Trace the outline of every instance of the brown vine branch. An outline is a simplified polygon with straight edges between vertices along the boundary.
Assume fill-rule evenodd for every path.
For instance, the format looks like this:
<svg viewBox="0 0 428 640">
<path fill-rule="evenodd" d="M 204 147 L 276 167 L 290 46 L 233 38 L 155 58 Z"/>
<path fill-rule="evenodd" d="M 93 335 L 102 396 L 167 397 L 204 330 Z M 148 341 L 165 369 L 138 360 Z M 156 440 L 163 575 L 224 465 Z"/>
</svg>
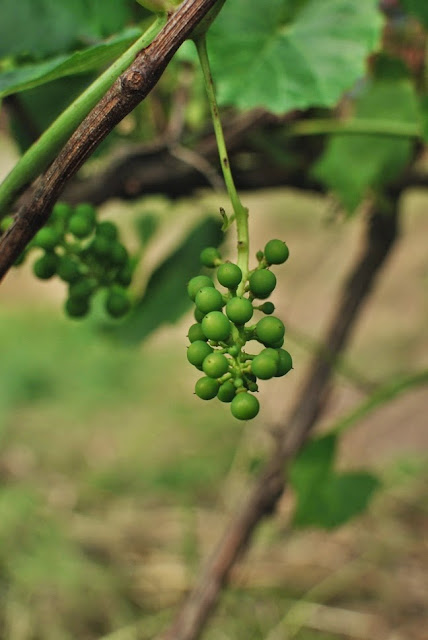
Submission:
<svg viewBox="0 0 428 640">
<path fill-rule="evenodd" d="M 276 428 L 277 447 L 247 499 L 229 523 L 216 549 L 201 572 L 194 588 L 181 607 L 171 627 L 160 636 L 157 640 L 197 640 L 214 609 L 232 567 L 244 550 L 253 532 L 262 519 L 272 513 L 286 486 L 285 466 L 297 453 L 314 427 L 325 405 L 330 391 L 335 359 L 342 352 L 349 340 L 365 302 L 374 285 L 378 273 L 390 254 L 398 235 L 398 208 L 389 213 L 374 212 L 369 219 L 364 249 L 343 286 L 338 303 L 326 334 L 325 347 L 314 359 L 296 402 L 295 406 L 286 422 Z M 323 356 L 326 352 L 330 353 L 328 360 Z"/>
<path fill-rule="evenodd" d="M 143 100 L 156 84 L 175 52 L 218 0 L 185 0 L 175 13 L 171 15 L 165 26 L 152 43 L 137 55 L 133 63 L 117 80 L 106 94 L 76 130 L 54 161 L 35 184 L 34 194 L 30 201 L 20 207 L 14 223 L 0 240 L 0 279 L 4 276 L 25 247 L 35 234 L 45 223 L 49 216 L 53 205 L 60 195 L 66 184 L 114 127 Z"/>
</svg>

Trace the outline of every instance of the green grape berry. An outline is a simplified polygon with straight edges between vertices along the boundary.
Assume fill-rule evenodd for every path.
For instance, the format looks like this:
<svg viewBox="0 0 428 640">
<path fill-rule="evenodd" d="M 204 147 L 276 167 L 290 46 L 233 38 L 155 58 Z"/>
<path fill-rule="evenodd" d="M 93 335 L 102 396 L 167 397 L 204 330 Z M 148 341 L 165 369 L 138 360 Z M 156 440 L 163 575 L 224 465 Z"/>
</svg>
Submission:
<svg viewBox="0 0 428 640">
<path fill-rule="evenodd" d="M 209 400 L 214 398 L 217 394 L 220 386 L 218 381 L 210 377 L 201 377 L 196 383 L 195 388 L 195 392 L 198 397 L 204 400 Z"/>
<path fill-rule="evenodd" d="M 133 271 L 131 264 L 129 262 L 123 266 L 118 272 L 115 279 L 117 283 L 126 287 L 130 285 L 132 281 Z"/>
<path fill-rule="evenodd" d="M 209 268 L 215 267 L 221 260 L 221 256 L 217 248 L 213 247 L 207 247 L 202 250 L 200 256 L 200 260 L 203 265 Z"/>
<path fill-rule="evenodd" d="M 60 235 L 54 228 L 50 227 L 44 227 L 36 233 L 33 241 L 33 245 L 41 248 L 47 251 L 53 250 L 57 246 L 61 239 Z"/>
<path fill-rule="evenodd" d="M 89 250 L 96 258 L 101 260 L 109 258 L 112 245 L 111 240 L 107 237 L 101 235 L 95 237 L 89 246 Z"/>
<path fill-rule="evenodd" d="M 49 279 L 54 276 L 57 270 L 58 262 L 58 256 L 54 253 L 47 252 L 42 256 L 36 260 L 33 266 L 33 271 L 37 278 L 45 280 Z"/>
<path fill-rule="evenodd" d="M 217 278 L 220 284 L 230 289 L 234 289 L 238 286 L 242 279 L 242 272 L 239 266 L 229 262 L 220 265 L 217 272 Z"/>
<path fill-rule="evenodd" d="M 227 302 L 226 307 L 226 313 L 229 319 L 236 324 L 242 325 L 249 321 L 253 315 L 254 310 L 251 301 L 246 298 L 237 297 L 233 297 Z"/>
<path fill-rule="evenodd" d="M 259 310 L 265 314 L 268 315 L 272 314 L 275 310 L 275 307 L 273 303 L 271 302 L 266 302 L 264 303 L 258 307 Z"/>
<path fill-rule="evenodd" d="M 70 283 L 76 282 L 81 276 L 81 272 L 80 267 L 78 262 L 69 256 L 65 256 L 60 259 L 58 266 L 57 272 L 59 277 L 64 281 Z"/>
<path fill-rule="evenodd" d="M 107 296 L 105 302 L 105 307 L 108 314 L 114 318 L 118 318 L 124 316 L 130 310 L 131 304 L 127 291 L 122 287 L 116 285 L 108 290 Z"/>
<path fill-rule="evenodd" d="M 233 344 L 228 350 L 229 355 L 236 358 L 239 354 L 240 352 L 240 348 L 238 344 Z"/>
<path fill-rule="evenodd" d="M 268 264 L 280 264 L 285 263 L 289 256 L 289 250 L 286 244 L 282 241 L 277 239 L 273 239 L 268 242 L 265 247 L 264 252 L 265 258 Z"/>
<path fill-rule="evenodd" d="M 273 316 L 261 318 L 256 326 L 256 336 L 259 341 L 268 346 L 271 346 L 283 338 L 285 331 L 285 327 L 281 320 Z"/>
<path fill-rule="evenodd" d="M 113 223 L 109 221 L 104 221 L 96 224 L 96 235 L 104 237 L 110 240 L 117 240 L 118 235 L 118 231 L 117 226 Z"/>
<path fill-rule="evenodd" d="M 251 370 L 255 376 L 263 380 L 269 379 L 275 376 L 278 369 L 278 365 L 273 358 L 268 355 L 263 354 L 263 352 L 253 359 L 251 363 Z"/>
<path fill-rule="evenodd" d="M 115 266 L 122 266 L 126 264 L 129 258 L 127 249 L 120 242 L 116 241 L 111 244 L 110 250 L 110 262 Z"/>
<path fill-rule="evenodd" d="M 95 287 L 93 282 L 85 277 L 80 280 L 72 283 L 69 288 L 69 297 L 77 299 L 77 298 L 86 299 L 90 297 L 94 291 Z"/>
<path fill-rule="evenodd" d="M 202 328 L 205 335 L 209 340 L 222 341 L 227 340 L 231 331 L 231 324 L 227 317 L 220 311 L 211 311 L 202 319 Z"/>
<path fill-rule="evenodd" d="M 249 279 L 249 284 L 250 290 L 256 298 L 262 299 L 266 298 L 271 294 L 274 289 L 276 285 L 276 276 L 272 272 L 265 269 L 259 269 L 252 273 Z"/>
<path fill-rule="evenodd" d="M 206 341 L 207 339 L 204 334 L 200 323 L 196 323 L 192 325 L 191 325 L 188 332 L 188 338 L 191 343 L 192 343 L 198 340 L 201 341 Z"/>
<path fill-rule="evenodd" d="M 187 291 L 190 298 L 194 301 L 197 293 L 201 288 L 206 287 L 214 287 L 214 281 L 209 277 L 204 275 L 200 275 L 192 278 L 189 282 L 187 287 Z"/>
<path fill-rule="evenodd" d="M 193 365 L 197 367 L 201 367 L 203 362 L 205 358 L 213 352 L 212 347 L 207 344 L 207 342 L 200 340 L 196 340 L 190 344 L 187 350 L 187 358 L 189 362 Z"/>
<path fill-rule="evenodd" d="M 68 316 L 74 318 L 79 318 L 83 317 L 87 315 L 90 309 L 90 304 L 88 298 L 76 297 L 70 297 L 66 300 L 65 307 L 65 311 Z"/>
<path fill-rule="evenodd" d="M 274 360 L 274 361 L 278 366 L 279 362 L 279 355 L 278 350 L 274 348 L 269 347 L 262 350 L 259 355 L 261 355 L 269 357 Z"/>
<path fill-rule="evenodd" d="M 214 352 L 208 355 L 204 360 L 202 364 L 203 372 L 208 376 L 214 378 L 219 378 L 227 372 L 229 368 L 229 361 L 222 353 Z"/>
<path fill-rule="evenodd" d="M 226 383 L 221 384 L 218 390 L 217 397 L 221 402 L 228 403 L 232 401 L 236 394 L 236 390 L 234 384 L 229 381 L 224 382 Z"/>
<path fill-rule="evenodd" d="M 201 288 L 197 293 L 195 298 L 195 302 L 196 306 L 199 310 L 205 314 L 211 311 L 219 310 L 223 307 L 224 303 L 223 298 L 220 292 L 216 289 L 212 287 L 207 286 Z"/>
<path fill-rule="evenodd" d="M 57 202 L 54 206 L 52 212 L 51 217 L 54 223 L 59 223 L 64 224 L 73 213 L 73 209 L 68 203 L 62 202 Z"/>
<path fill-rule="evenodd" d="M 75 215 L 82 216 L 90 220 L 95 224 L 96 218 L 96 209 L 92 204 L 88 203 L 80 203 L 75 206 L 74 213 Z"/>
<path fill-rule="evenodd" d="M 292 358 L 288 351 L 282 349 L 278 349 L 277 354 L 278 352 L 279 358 L 278 368 L 277 370 L 276 377 L 280 377 L 287 374 L 293 367 Z"/>
<path fill-rule="evenodd" d="M 194 317 L 196 321 L 196 322 L 201 323 L 205 315 L 204 313 L 197 308 L 195 308 L 194 311 Z"/>
<path fill-rule="evenodd" d="M 255 396 L 247 392 L 239 392 L 233 399 L 231 403 L 231 409 L 232 415 L 236 418 L 240 420 L 248 420 L 254 418 L 258 414 L 260 407 L 259 402 Z"/>
<path fill-rule="evenodd" d="M 88 237 L 92 233 L 94 226 L 94 222 L 90 219 L 84 215 L 75 213 L 70 217 L 68 224 L 68 229 L 75 237 L 80 238 L 78 239 Z"/>
</svg>

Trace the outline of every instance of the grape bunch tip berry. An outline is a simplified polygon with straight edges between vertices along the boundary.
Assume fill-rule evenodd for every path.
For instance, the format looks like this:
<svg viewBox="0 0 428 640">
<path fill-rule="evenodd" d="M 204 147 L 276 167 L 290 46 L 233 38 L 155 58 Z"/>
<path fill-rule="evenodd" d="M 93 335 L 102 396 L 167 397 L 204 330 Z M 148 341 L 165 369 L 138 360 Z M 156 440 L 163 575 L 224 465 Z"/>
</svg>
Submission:
<svg viewBox="0 0 428 640">
<path fill-rule="evenodd" d="M 120 240 L 117 227 L 112 221 L 97 221 L 97 212 L 93 205 L 86 203 L 81 203 L 73 207 L 63 202 L 59 202 L 54 205 L 52 213 L 47 224 L 39 230 L 14 265 L 19 266 L 33 249 L 42 250 L 42 254 L 33 262 L 33 272 L 39 279 L 47 280 L 56 275 L 68 285 L 68 295 L 64 307 L 66 314 L 72 318 L 82 318 L 90 312 L 91 298 L 102 289 L 104 296 L 104 308 L 110 317 L 119 318 L 125 315 L 131 309 L 131 302 L 127 289 L 132 281 L 133 264 L 127 250 Z"/>
<path fill-rule="evenodd" d="M 206 247 L 199 256 L 203 266 L 217 270 L 217 281 L 226 291 L 219 290 L 210 276 L 198 275 L 189 280 L 186 292 L 195 304 L 194 317 L 196 322 L 190 326 L 188 333 L 189 345 L 187 349 L 187 360 L 205 375 L 196 381 L 195 392 L 200 399 L 209 400 L 217 397 L 222 403 L 230 403 L 232 416 L 240 420 L 250 420 L 258 415 L 260 407 L 257 397 L 253 394 L 258 391 L 258 380 L 265 380 L 286 375 L 293 367 L 292 356 L 283 348 L 285 328 L 281 320 L 273 315 L 275 308 L 272 302 L 256 303 L 269 297 L 276 285 L 276 276 L 270 269 L 272 265 L 282 264 L 290 257 L 287 245 L 281 240 L 273 239 L 267 243 L 263 251 L 257 252 L 258 267 L 250 272 L 246 281 L 242 282 L 242 269 L 236 264 L 223 261 L 218 250 L 213 247 Z M 249 341 L 256 341 L 263 345 L 262 351 L 256 355 L 248 352 L 245 347 Z M 248 326 L 256 311 L 265 315 L 256 322 Z"/>
</svg>

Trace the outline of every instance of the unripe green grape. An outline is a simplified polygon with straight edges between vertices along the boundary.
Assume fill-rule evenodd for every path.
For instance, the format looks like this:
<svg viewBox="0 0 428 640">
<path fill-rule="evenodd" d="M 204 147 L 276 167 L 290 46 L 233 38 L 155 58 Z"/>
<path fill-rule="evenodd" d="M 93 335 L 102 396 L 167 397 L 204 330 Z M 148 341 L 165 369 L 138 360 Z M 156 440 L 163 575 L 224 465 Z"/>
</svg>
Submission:
<svg viewBox="0 0 428 640">
<path fill-rule="evenodd" d="M 244 380 L 241 378 L 235 378 L 235 381 L 234 379 L 233 383 L 236 389 L 238 389 L 244 385 Z"/>
<path fill-rule="evenodd" d="M 130 309 L 131 303 L 126 290 L 122 287 L 115 285 L 108 290 L 107 295 L 105 302 L 105 306 L 106 310 L 111 317 L 118 318 L 124 316 Z"/>
<path fill-rule="evenodd" d="M 211 311 L 202 319 L 202 328 L 205 335 L 208 339 L 219 341 L 227 340 L 231 331 L 231 324 L 227 317 L 221 311 Z"/>
<path fill-rule="evenodd" d="M 280 264 L 285 263 L 289 256 L 289 250 L 286 244 L 282 241 L 278 239 L 273 239 L 268 242 L 265 247 L 264 252 L 265 258 L 268 264 Z"/>
<path fill-rule="evenodd" d="M 221 309 L 224 303 L 223 298 L 220 292 L 216 289 L 212 287 L 206 286 L 208 287 L 202 287 L 197 293 L 195 298 L 195 302 L 196 306 L 199 310 L 205 314 L 211 311 L 215 311 Z"/>
<path fill-rule="evenodd" d="M 118 235 L 118 231 L 116 225 L 109 221 L 104 221 L 96 224 L 96 235 L 104 237 L 110 240 L 117 240 Z"/>
<path fill-rule="evenodd" d="M 90 297 L 94 291 L 95 287 L 93 283 L 86 278 L 82 278 L 82 279 L 78 281 L 71 284 L 69 288 L 69 298 L 81 298 L 86 299 Z"/>
<path fill-rule="evenodd" d="M 281 320 L 272 316 L 261 318 L 256 326 L 256 336 L 259 341 L 268 346 L 276 343 L 283 338 L 285 331 L 285 327 Z"/>
<path fill-rule="evenodd" d="M 116 282 L 126 287 L 129 286 L 132 281 L 133 271 L 132 267 L 130 263 L 128 263 L 121 268 L 116 275 Z"/>
<path fill-rule="evenodd" d="M 195 308 L 194 313 L 194 317 L 196 321 L 196 322 L 201 323 L 203 319 L 205 316 L 206 315 L 197 308 Z"/>
<path fill-rule="evenodd" d="M 280 349 L 283 346 L 284 342 L 284 337 L 282 337 L 282 338 L 275 342 L 270 344 L 270 347 L 276 350 L 276 349 Z"/>
<path fill-rule="evenodd" d="M 36 276 L 40 279 L 49 279 L 54 276 L 57 270 L 58 262 L 58 258 L 56 254 L 47 252 L 37 260 L 35 262 L 33 266 L 33 271 Z"/>
<path fill-rule="evenodd" d="M 250 289 L 254 296 L 261 299 L 266 298 L 271 294 L 274 289 L 276 285 L 276 276 L 272 272 L 265 269 L 259 269 L 252 273 L 249 279 L 249 285 Z"/>
<path fill-rule="evenodd" d="M 68 229 L 75 237 L 79 238 L 83 238 L 88 237 L 92 233 L 94 226 L 94 222 L 87 217 L 83 215 L 74 213 L 71 217 L 68 222 Z"/>
<path fill-rule="evenodd" d="M 217 395 L 217 397 L 221 402 L 228 403 L 232 401 L 236 394 L 236 390 L 234 385 L 231 381 L 227 381 L 220 385 Z"/>
<path fill-rule="evenodd" d="M 89 312 L 90 306 L 89 299 L 80 297 L 70 297 L 66 300 L 65 307 L 65 311 L 68 316 L 73 318 L 77 318 L 84 317 Z"/>
<path fill-rule="evenodd" d="M 191 325 L 188 332 L 188 338 L 191 343 L 192 343 L 198 340 L 201 341 L 206 341 L 207 339 L 204 334 L 200 323 L 196 323 L 192 325 Z"/>
<path fill-rule="evenodd" d="M 229 368 L 229 361 L 222 353 L 214 352 L 206 357 L 203 362 L 202 367 L 205 374 L 210 377 L 215 378 L 219 378 L 227 372 Z"/>
<path fill-rule="evenodd" d="M 256 392 L 258 391 L 258 387 L 257 383 L 252 381 L 253 380 L 246 380 L 245 383 L 246 388 L 250 391 L 252 392 Z"/>
<path fill-rule="evenodd" d="M 206 287 L 214 287 L 214 283 L 212 279 L 207 276 L 203 275 L 199 275 L 192 278 L 189 282 L 187 286 L 187 291 L 190 298 L 194 301 L 197 293 L 201 288 Z"/>
<path fill-rule="evenodd" d="M 259 310 L 265 314 L 268 315 L 272 314 L 275 310 L 275 307 L 273 303 L 271 302 L 266 302 L 259 306 Z"/>
<path fill-rule="evenodd" d="M 220 386 L 218 381 L 210 377 L 201 377 L 196 383 L 195 388 L 195 392 L 198 397 L 204 400 L 209 400 L 214 398 L 217 394 Z"/>
<path fill-rule="evenodd" d="M 201 367 L 203 362 L 205 358 L 213 352 L 212 347 L 207 344 L 207 342 L 200 340 L 196 340 L 190 344 L 190 345 L 187 349 L 187 358 L 189 362 L 193 365 L 197 367 Z"/>
<path fill-rule="evenodd" d="M 274 359 L 268 355 L 259 354 L 252 360 L 251 365 L 251 369 L 254 375 L 263 380 L 269 379 L 275 376 L 277 372 L 278 366 Z"/>
<path fill-rule="evenodd" d="M 95 256 L 99 259 L 105 259 L 109 257 L 112 243 L 110 239 L 104 236 L 96 236 L 91 243 L 89 247 L 89 251 Z"/>
<path fill-rule="evenodd" d="M 53 250 L 57 245 L 60 241 L 61 238 L 59 233 L 51 227 L 44 227 L 38 231 L 34 238 L 33 242 L 33 246 L 39 247 L 47 251 Z"/>
<path fill-rule="evenodd" d="M 240 420 L 248 420 L 254 418 L 258 414 L 260 407 L 259 403 L 256 397 L 247 392 L 241 392 L 236 395 L 233 399 L 231 405 L 231 409 L 232 415 L 236 418 Z"/>
<path fill-rule="evenodd" d="M 110 250 L 110 258 L 111 264 L 117 266 L 121 266 L 127 263 L 128 259 L 128 251 L 121 243 L 116 241 L 112 243 Z"/>
<path fill-rule="evenodd" d="M 262 350 L 259 355 L 267 356 L 268 357 L 272 358 L 277 365 L 278 365 L 279 361 L 279 355 L 278 350 L 274 348 L 269 347 Z"/>
<path fill-rule="evenodd" d="M 275 377 L 280 377 L 287 374 L 293 367 L 292 358 L 288 351 L 282 349 L 278 349 L 279 360 L 278 369 Z"/>
<path fill-rule="evenodd" d="M 246 298 L 237 297 L 233 297 L 227 302 L 226 307 L 226 313 L 229 319 L 236 324 L 242 325 L 249 321 L 253 315 L 254 310 L 251 301 Z"/>
<path fill-rule="evenodd" d="M 75 206 L 74 213 L 75 215 L 82 216 L 90 220 L 95 224 L 96 216 L 96 209 L 92 204 L 88 203 L 80 203 Z"/>
<path fill-rule="evenodd" d="M 242 279 L 242 272 L 239 266 L 232 263 L 228 262 L 219 266 L 217 273 L 217 278 L 220 284 L 230 289 L 234 289 L 238 286 Z"/>
<path fill-rule="evenodd" d="M 232 357 L 236 357 L 238 356 L 240 352 L 240 347 L 237 345 L 235 344 L 230 347 L 229 346 L 228 352 Z"/>
<path fill-rule="evenodd" d="M 200 256 L 200 260 L 203 265 L 209 268 L 215 267 L 221 260 L 221 256 L 217 248 L 213 247 L 207 247 L 202 250 Z"/>
<path fill-rule="evenodd" d="M 57 202 L 54 206 L 52 211 L 51 218 L 55 224 L 55 222 L 64 224 L 67 219 L 71 216 L 73 212 L 73 208 L 68 204 L 64 202 Z"/>
<path fill-rule="evenodd" d="M 68 256 L 65 256 L 60 259 L 58 266 L 57 272 L 59 277 L 64 281 L 70 283 L 76 282 L 81 276 L 81 272 L 79 264 L 77 261 Z"/>
</svg>

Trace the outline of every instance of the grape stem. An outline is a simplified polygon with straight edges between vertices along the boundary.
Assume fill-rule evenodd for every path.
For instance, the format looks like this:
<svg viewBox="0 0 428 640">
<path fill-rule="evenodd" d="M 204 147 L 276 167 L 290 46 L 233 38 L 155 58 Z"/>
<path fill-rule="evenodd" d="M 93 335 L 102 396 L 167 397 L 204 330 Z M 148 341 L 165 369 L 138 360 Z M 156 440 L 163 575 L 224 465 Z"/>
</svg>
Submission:
<svg viewBox="0 0 428 640">
<path fill-rule="evenodd" d="M 248 217 L 248 209 L 242 205 L 236 189 L 232 174 L 217 102 L 215 93 L 214 84 L 211 72 L 208 55 L 205 32 L 194 37 L 194 41 L 197 51 L 204 79 L 205 86 L 210 107 L 211 115 L 218 148 L 221 166 L 226 187 L 233 208 L 237 230 L 237 245 L 238 263 L 243 275 L 242 280 L 237 290 L 238 297 L 243 294 L 246 281 L 248 276 L 249 266 L 249 240 Z"/>
<path fill-rule="evenodd" d="M 166 22 L 166 15 L 159 15 L 143 34 L 103 73 L 79 96 L 58 117 L 43 133 L 38 139 L 23 155 L 0 186 L 0 219 L 5 215 L 9 206 L 16 196 L 45 169 L 68 139 L 72 133 L 120 75 L 132 62 L 138 52 L 149 44 L 159 32 Z"/>
</svg>

